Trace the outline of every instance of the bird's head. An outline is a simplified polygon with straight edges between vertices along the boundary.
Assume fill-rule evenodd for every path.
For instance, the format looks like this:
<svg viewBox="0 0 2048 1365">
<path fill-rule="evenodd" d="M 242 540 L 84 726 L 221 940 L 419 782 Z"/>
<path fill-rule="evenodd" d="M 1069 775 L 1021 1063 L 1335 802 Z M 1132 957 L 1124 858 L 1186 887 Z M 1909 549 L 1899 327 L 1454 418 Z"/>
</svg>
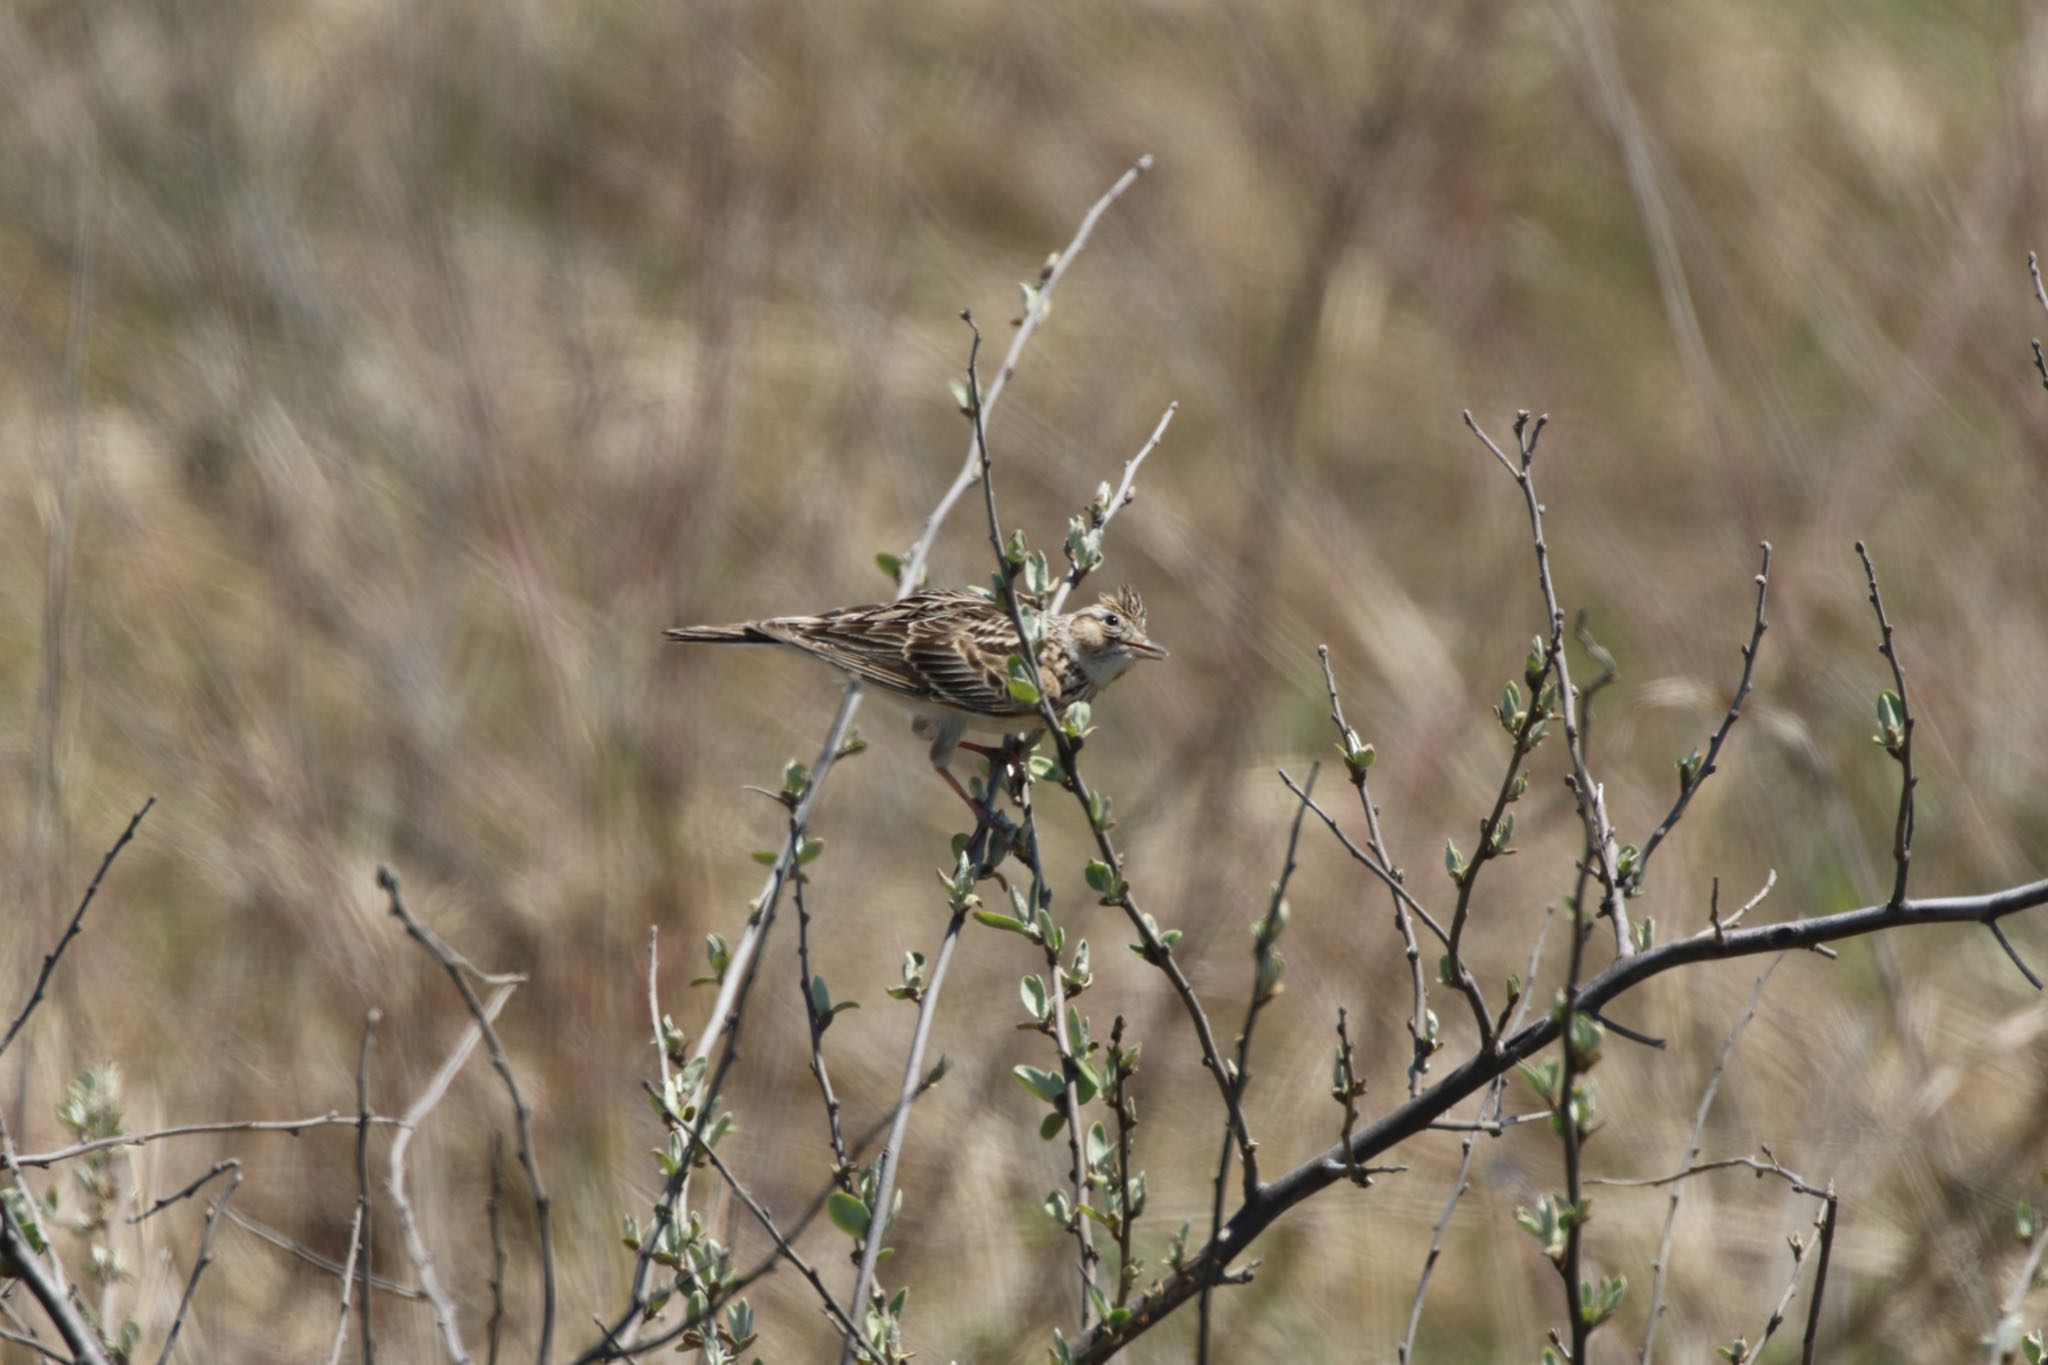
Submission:
<svg viewBox="0 0 2048 1365">
<path fill-rule="evenodd" d="M 1109 683 L 1139 659 L 1164 659 L 1169 652 L 1146 636 L 1146 610 L 1142 599 L 1134 588 L 1124 584 L 1114 596 L 1104 594 L 1097 603 L 1069 615 L 1066 630 L 1076 656 L 1098 688 Z"/>
</svg>

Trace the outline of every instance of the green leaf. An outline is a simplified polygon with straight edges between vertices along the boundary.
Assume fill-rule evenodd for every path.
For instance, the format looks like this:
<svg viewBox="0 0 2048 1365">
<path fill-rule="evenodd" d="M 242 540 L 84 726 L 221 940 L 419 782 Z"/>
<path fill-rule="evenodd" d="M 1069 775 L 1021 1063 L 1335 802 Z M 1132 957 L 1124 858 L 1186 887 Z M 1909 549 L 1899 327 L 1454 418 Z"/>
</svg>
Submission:
<svg viewBox="0 0 2048 1365">
<path fill-rule="evenodd" d="M 1032 681 L 1029 667 L 1021 656 L 1011 655 L 1008 661 L 1008 690 L 1011 698 L 1028 705 L 1038 704 L 1041 695 L 1038 686 Z"/>
<path fill-rule="evenodd" d="M 814 838 L 807 838 L 800 847 L 797 859 L 799 864 L 807 864 L 814 861 L 822 854 L 823 846 L 823 840 Z"/>
<path fill-rule="evenodd" d="M 1022 920 L 994 911 L 980 910 L 974 912 L 973 917 L 979 922 L 992 928 L 1020 934 L 1028 937 L 1032 936 L 1030 926 Z"/>
<path fill-rule="evenodd" d="M 1042 1140 L 1049 1141 L 1056 1137 L 1062 1130 L 1065 1124 L 1065 1116 L 1057 1110 L 1053 1110 L 1041 1122 L 1039 1134 Z"/>
<path fill-rule="evenodd" d="M 1048 1016 L 1050 1005 L 1046 984 L 1035 973 L 1021 978 L 1020 993 L 1025 1007 L 1034 1019 L 1042 1021 Z"/>
<path fill-rule="evenodd" d="M 821 1022 L 830 1017 L 832 1010 L 831 1001 L 827 985 L 822 975 L 814 975 L 810 983 L 809 994 L 813 1017 Z"/>
<path fill-rule="evenodd" d="M 849 1235 L 857 1239 L 866 1236 L 871 1220 L 871 1213 L 867 1204 L 853 1195 L 841 1190 L 836 1190 L 829 1197 L 827 1207 L 828 1215 L 834 1224 Z"/>
<path fill-rule="evenodd" d="M 883 552 L 875 555 L 875 564 L 893 581 L 900 581 L 905 561 L 899 555 Z"/>
<path fill-rule="evenodd" d="M 1099 894 L 1107 895 L 1118 880 L 1109 865 L 1100 860 L 1093 860 L 1087 866 L 1084 873 L 1088 886 Z"/>
<path fill-rule="evenodd" d="M 1064 1094 L 1064 1085 L 1060 1077 L 1035 1067 L 1020 1064 L 1013 1068 L 1013 1073 L 1026 1088 L 1044 1102 L 1057 1103 Z"/>
<path fill-rule="evenodd" d="M 780 850 L 770 849 L 752 851 L 750 857 L 756 862 L 764 866 L 773 866 L 780 856 Z"/>
</svg>

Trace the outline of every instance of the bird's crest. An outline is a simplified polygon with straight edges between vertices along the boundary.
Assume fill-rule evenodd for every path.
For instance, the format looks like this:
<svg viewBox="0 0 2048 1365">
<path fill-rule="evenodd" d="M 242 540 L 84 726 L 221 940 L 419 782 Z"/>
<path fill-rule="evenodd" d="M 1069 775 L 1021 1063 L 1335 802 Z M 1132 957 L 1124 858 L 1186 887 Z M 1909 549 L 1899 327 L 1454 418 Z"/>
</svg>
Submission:
<svg viewBox="0 0 2048 1365">
<path fill-rule="evenodd" d="M 1142 631 L 1146 626 L 1146 608 L 1138 591 L 1131 584 L 1122 584 L 1114 596 L 1104 593 L 1100 598 L 1100 604 L 1111 610 L 1119 612 L 1130 620 Z"/>
</svg>

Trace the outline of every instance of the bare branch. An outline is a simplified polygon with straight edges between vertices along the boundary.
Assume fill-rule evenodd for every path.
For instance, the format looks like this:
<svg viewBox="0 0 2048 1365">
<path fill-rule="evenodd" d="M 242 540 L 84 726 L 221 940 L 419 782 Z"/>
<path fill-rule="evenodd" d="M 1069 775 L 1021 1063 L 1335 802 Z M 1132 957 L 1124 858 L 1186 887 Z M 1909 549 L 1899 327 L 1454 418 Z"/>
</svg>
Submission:
<svg viewBox="0 0 2048 1365">
<path fill-rule="evenodd" d="M 201 1275 L 211 1262 L 211 1246 L 220 1218 L 241 1180 L 240 1162 L 229 1158 L 218 1163 L 206 1174 L 182 1191 L 159 1202 L 148 1211 L 130 1221 L 138 1222 L 170 1204 L 191 1195 L 224 1171 L 229 1177 L 224 1188 L 209 1210 L 197 1256 L 158 1357 L 158 1365 L 168 1365 L 177 1336 L 190 1310 Z"/>
<path fill-rule="evenodd" d="M 555 1268 L 548 1198 L 534 1155 L 530 1114 L 502 1045 L 492 1026 L 495 1010 L 487 1011 L 445 944 L 406 910 L 395 874 L 380 867 L 377 882 L 387 895 L 392 914 L 402 922 L 408 934 L 440 961 L 461 994 L 509 1096 L 518 1140 L 518 1154 L 534 1205 L 539 1244 L 542 1314 L 537 1355 L 540 1365 L 546 1365 L 550 1352 L 556 1309 Z M 505 994 L 515 987 L 508 984 L 498 987 L 493 999 L 500 1008 Z"/>
<path fill-rule="evenodd" d="M 340 1277 L 342 1285 L 338 1315 L 328 1358 L 328 1365 L 339 1365 L 346 1338 L 357 1259 L 361 1244 L 361 1236 L 364 1218 L 364 1209 L 360 1201 L 352 1217 L 347 1257 L 340 1270 Z"/>
<path fill-rule="evenodd" d="M 1181 1273 L 1131 1305 L 1131 1319 L 1114 1331 L 1100 1330 L 1075 1346 L 1078 1365 L 1100 1365 L 1197 1293 L 1204 1278 L 1222 1273 L 1264 1230 L 1289 1209 L 1347 1175 L 1349 1161 L 1365 1162 L 1414 1136 L 1491 1081 L 1558 1040 L 1561 1020 L 1544 1016 L 1505 1039 L 1494 1053 L 1478 1053 L 1426 1090 L 1358 1130 L 1348 1149 L 1334 1146 L 1261 1186 L 1259 1197 L 1236 1210 L 1218 1239 L 1190 1254 Z M 1578 1009 L 1593 1011 L 1658 975 L 1690 964 L 1814 947 L 1895 929 L 1950 924 L 1983 924 L 2048 904 L 2048 878 L 1986 894 L 1874 905 L 1834 914 L 1734 930 L 1718 940 L 1709 929 L 1615 960 L 1577 992 Z"/>
<path fill-rule="evenodd" d="M 202 1134 L 233 1132 L 279 1132 L 295 1137 L 310 1129 L 341 1126 L 354 1127 L 361 1121 L 358 1116 L 329 1111 L 325 1114 L 296 1119 L 227 1121 L 188 1124 L 100 1138 L 47 1152 L 20 1154 L 15 1160 L 23 1167 L 44 1168 L 104 1150 L 141 1145 L 170 1138 Z M 397 1117 L 383 1115 L 368 1115 L 367 1122 L 372 1125 L 396 1125 Z"/>
<path fill-rule="evenodd" d="M 44 958 L 36 981 L 29 998 L 0 1039 L 0 1056 L 4 1054 L 43 998 L 48 983 L 65 950 L 80 931 L 84 917 L 117 857 L 133 838 L 142 820 L 154 806 L 157 797 L 150 795 L 130 819 L 124 830 L 105 854 L 58 943 Z"/>
<path fill-rule="evenodd" d="M 482 1015 L 464 1030 L 455 1047 L 401 1120 L 388 1157 L 386 1189 L 399 1213 L 409 1256 L 419 1276 L 422 1291 L 432 1305 L 445 1350 L 453 1361 L 465 1362 L 471 1359 L 460 1335 L 456 1304 L 438 1279 L 434 1258 L 424 1239 L 406 1184 L 407 1158 L 413 1135 L 445 1096 L 452 1083 L 484 1037 L 484 1029 L 496 1017 L 517 987 L 508 984 L 497 987 L 482 1008 Z M 368 1293 L 364 1293 L 364 1329 L 368 1332 Z M 367 1271 L 368 1219 L 365 1215 L 365 1266 Z"/>
</svg>

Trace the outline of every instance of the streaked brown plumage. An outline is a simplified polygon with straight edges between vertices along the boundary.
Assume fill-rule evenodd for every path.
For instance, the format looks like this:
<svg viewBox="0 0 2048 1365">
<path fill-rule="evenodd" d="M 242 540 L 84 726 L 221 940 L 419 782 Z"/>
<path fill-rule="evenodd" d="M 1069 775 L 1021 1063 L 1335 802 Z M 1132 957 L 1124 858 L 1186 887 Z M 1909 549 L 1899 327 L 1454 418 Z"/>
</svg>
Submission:
<svg viewBox="0 0 2048 1365">
<path fill-rule="evenodd" d="M 681 642 L 779 645 L 799 650 L 871 684 L 916 712 L 915 730 L 930 740 L 933 766 L 959 790 L 946 764 L 968 729 L 999 733 L 1035 729 L 1038 707 L 1018 701 L 1009 691 L 1008 659 L 1021 652 L 1018 636 L 1003 606 L 970 592 L 928 589 L 892 603 L 849 607 L 816 615 L 771 618 L 734 624 L 669 629 L 666 637 Z M 1095 697 L 1139 658 L 1165 658 L 1168 651 L 1147 639 L 1145 606 L 1136 591 L 1127 585 L 1088 608 L 1047 618 L 1037 658 L 1045 694 L 1056 709 Z"/>
</svg>

